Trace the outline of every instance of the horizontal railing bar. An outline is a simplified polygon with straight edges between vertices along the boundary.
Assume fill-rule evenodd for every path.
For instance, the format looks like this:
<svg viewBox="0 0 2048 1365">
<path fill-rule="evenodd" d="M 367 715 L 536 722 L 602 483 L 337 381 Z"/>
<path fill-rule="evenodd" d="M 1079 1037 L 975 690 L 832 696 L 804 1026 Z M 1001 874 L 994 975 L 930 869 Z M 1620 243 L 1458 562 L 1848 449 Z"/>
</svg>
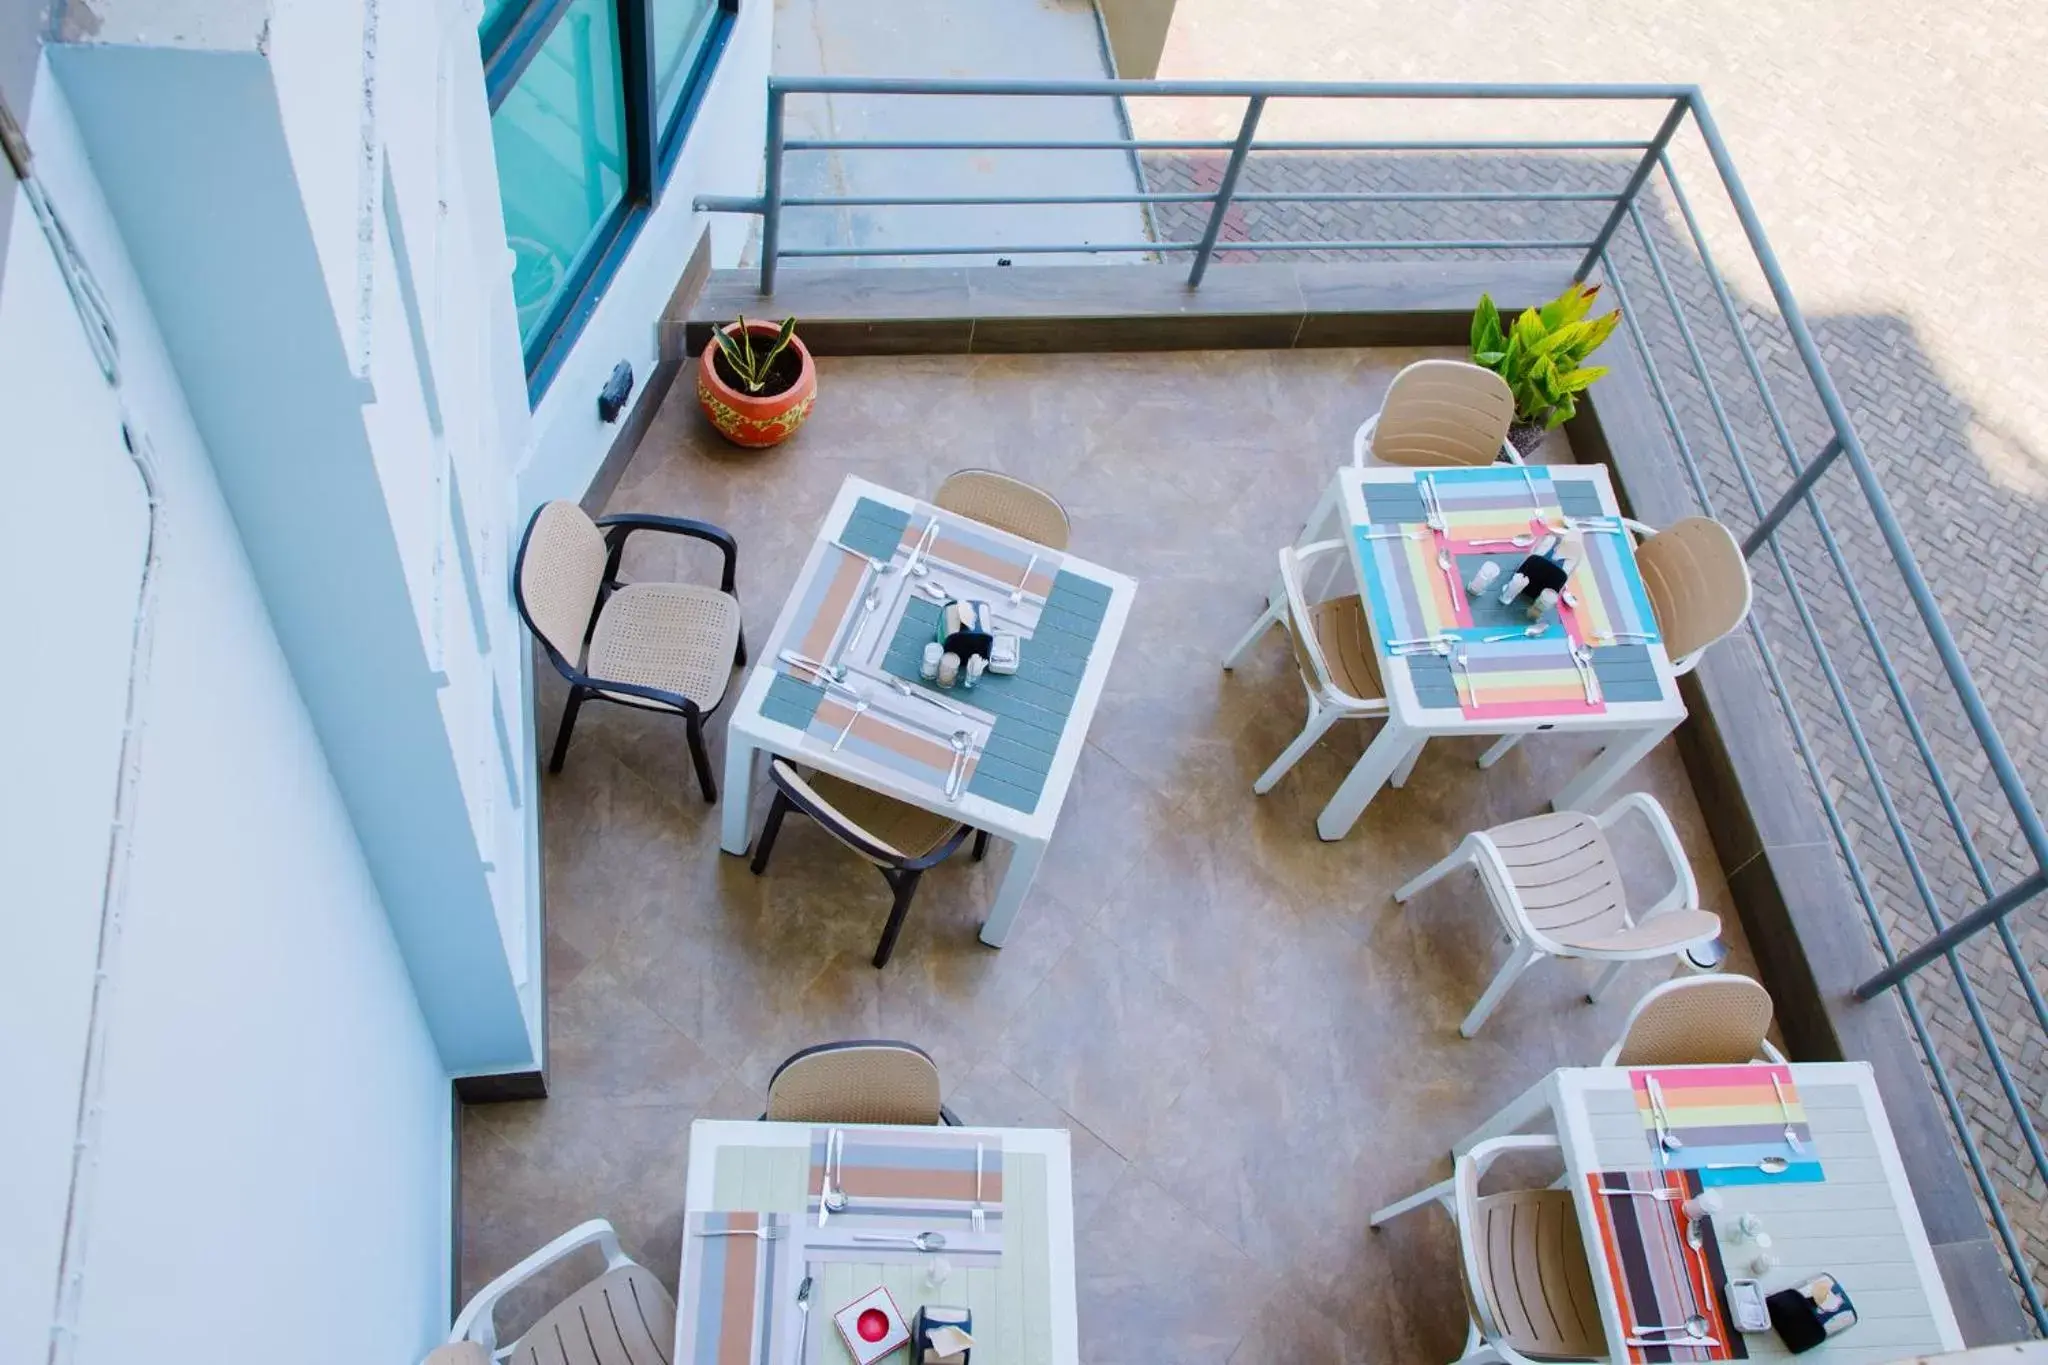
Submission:
<svg viewBox="0 0 2048 1365">
<path fill-rule="evenodd" d="M 1217 251 L 1270 252 L 1275 251 L 1334 250 L 1360 251 L 1367 250 L 1401 251 L 1418 250 L 1552 250 L 1569 251 L 1584 250 L 1588 242 L 1553 239 L 1474 239 L 1470 240 L 1259 241 L 1222 241 L 1217 244 Z"/>
<path fill-rule="evenodd" d="M 902 95 L 1239 97 L 1440 100 L 1444 99 L 1523 100 L 1546 102 L 1591 100 L 1620 101 L 1668 100 L 1692 96 L 1698 87 L 1682 84 L 1592 83 L 1224 81 L 1103 79 L 1063 80 L 1016 78 L 931 78 L 770 75 L 769 91 L 790 94 L 898 94 Z"/>
<path fill-rule="evenodd" d="M 1158 251 L 1193 251 L 1197 244 L 1184 242 L 1143 242 L 1135 243 L 1008 244 L 782 248 L 778 254 L 783 258 L 872 257 L 904 256 L 1059 254 L 1070 253 L 1140 253 Z"/>
<path fill-rule="evenodd" d="M 1885 543 L 2003 792 L 2038 867 L 2048 870 L 2048 831 L 1988 709 L 1869 460 L 1745 188 L 1703 98 L 1695 91 L 1688 98 L 1699 130 L 1785 324 L 1831 423 L 1844 443 L 1853 470 Z"/>
<path fill-rule="evenodd" d="M 789 139 L 784 151 L 924 150 L 977 151 L 1097 150 L 1176 151 L 1228 151 L 1235 145 L 1230 140 L 1194 139 L 1005 140 L 991 141 L 939 140 Z M 1253 143 L 1250 152 L 1537 151 L 1562 152 L 1647 150 L 1651 144 L 1642 140 L 1407 139 L 1403 140 L 1281 140 Z"/>
<path fill-rule="evenodd" d="M 1438 203 L 1539 202 L 1616 202 L 1619 196 L 1615 192 L 1589 191 L 1388 191 L 1384 192 L 1241 192 L 1233 195 L 1233 202 L 1293 203 Z"/>
<path fill-rule="evenodd" d="M 1948 955 L 1958 945 L 1992 923 L 2002 923 L 2011 913 L 2048 889 L 2048 872 L 2037 871 L 2028 878 L 2000 893 L 1967 915 L 1959 918 L 1933 937 L 1912 949 L 1902 958 L 1855 988 L 1853 994 L 1860 1000 L 1868 1000 L 1916 973 L 1938 957 Z"/>
<path fill-rule="evenodd" d="M 851 151 L 856 150 L 933 151 L 1180 150 L 1229 150 L 1233 144 L 1227 140 L 1150 140 L 1144 139 L 967 141 L 934 139 L 911 140 L 791 139 L 785 144 L 785 151 Z"/>
<path fill-rule="evenodd" d="M 1087 195 L 1002 195 L 980 196 L 882 196 L 792 197 L 783 199 L 783 208 L 906 206 L 927 207 L 1043 206 L 1139 203 L 1211 203 L 1215 197 L 1213 192 L 1169 192 Z"/>
</svg>

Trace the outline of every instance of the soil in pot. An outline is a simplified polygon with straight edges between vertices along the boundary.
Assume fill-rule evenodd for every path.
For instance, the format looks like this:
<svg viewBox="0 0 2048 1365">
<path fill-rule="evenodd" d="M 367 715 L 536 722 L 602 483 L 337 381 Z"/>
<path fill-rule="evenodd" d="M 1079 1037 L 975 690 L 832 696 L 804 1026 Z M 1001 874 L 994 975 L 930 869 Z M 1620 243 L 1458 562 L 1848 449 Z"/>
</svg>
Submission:
<svg viewBox="0 0 2048 1365">
<path fill-rule="evenodd" d="M 803 369 L 803 357 L 792 347 L 786 349 L 771 363 L 764 387 L 757 393 L 748 390 L 732 368 L 722 349 L 713 356 L 714 371 L 719 379 L 735 391 L 753 398 L 770 398 L 785 392 L 798 382 Z M 755 345 L 772 344 L 772 339 L 756 338 Z"/>
<path fill-rule="evenodd" d="M 1525 460 L 1532 459 L 1541 446 L 1546 434 L 1546 426 L 1537 422 L 1518 421 L 1511 424 L 1508 433 L 1509 441 Z"/>
</svg>

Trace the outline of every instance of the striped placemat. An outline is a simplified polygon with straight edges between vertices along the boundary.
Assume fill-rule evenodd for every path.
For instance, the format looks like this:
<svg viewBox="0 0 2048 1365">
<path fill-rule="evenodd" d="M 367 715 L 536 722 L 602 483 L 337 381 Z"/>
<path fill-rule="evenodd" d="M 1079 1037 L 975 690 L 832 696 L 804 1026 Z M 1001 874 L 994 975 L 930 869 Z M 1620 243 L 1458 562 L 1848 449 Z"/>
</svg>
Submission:
<svg viewBox="0 0 2048 1365">
<path fill-rule="evenodd" d="M 1747 1359 L 1750 1351 L 1742 1335 L 1736 1331 L 1724 1295 L 1728 1273 L 1711 1217 L 1700 1219 L 1700 1247 L 1689 1246 L 1682 1200 L 1700 1192 L 1697 1172 L 1593 1171 L 1588 1177 L 1608 1275 L 1625 1324 L 1632 1329 L 1682 1326 L 1692 1314 L 1706 1318 L 1711 1344 L 1624 1346 L 1625 1359 L 1637 1362 L 1697 1361 Z M 1602 1192 L 1619 1189 L 1676 1191 L 1681 1197 L 1667 1200 Z"/>
<path fill-rule="evenodd" d="M 1803 1102 L 1789 1067 L 1770 1064 L 1630 1071 L 1639 1119 L 1654 1160 L 1670 1168 L 1696 1170 L 1708 1186 L 1818 1182 L 1825 1176 Z M 1683 1145 L 1675 1151 L 1665 1151 L 1658 1142 L 1648 1078 L 1655 1076 L 1672 1129 Z M 1755 1164 L 1767 1157 L 1785 1158 L 1790 1164 L 1784 1172 L 1767 1175 Z M 1797 1149 L 1785 1138 L 1786 1112 L 1800 1145 Z M 1784 1094 L 1784 1109 L 1772 1084 L 1774 1077 Z"/>
<path fill-rule="evenodd" d="M 840 1128 L 842 1169 L 837 1184 L 847 1201 L 841 1211 L 828 1213 L 822 1228 L 818 1226 L 827 1142 L 834 1129 L 820 1127 L 811 1134 L 804 1235 L 808 1258 L 917 1263 L 924 1257 L 916 1248 L 861 1240 L 878 1236 L 904 1237 L 931 1231 L 945 1238 L 944 1256 L 969 1264 L 994 1265 L 1003 1251 L 1003 1162 L 1001 1140 L 933 1130 Z M 981 1150 L 980 1201 L 983 1212 L 983 1230 L 974 1231 L 977 1145 Z"/>
<path fill-rule="evenodd" d="M 787 1213 L 721 1212 L 690 1213 L 687 1217 L 679 1282 L 680 1340 L 688 1365 L 775 1365 L 794 1358 L 798 1326 L 794 1295 L 803 1275 L 803 1246 L 793 1217 Z M 766 1239 L 750 1235 L 704 1235 L 727 1230 L 765 1229 L 774 1235 Z"/>
<path fill-rule="evenodd" d="M 815 1280 L 807 1365 L 850 1365 L 851 1357 L 830 1324 L 830 1313 L 879 1285 L 887 1288 L 906 1317 L 925 1303 L 967 1306 L 973 1314 L 976 1359 L 1025 1365 L 1051 1365 L 1052 1347 L 1051 1227 L 1048 1213 L 1049 1177 L 1045 1156 L 1007 1152 L 1003 1172 L 1005 1252 L 997 1263 L 956 1267 L 940 1284 L 929 1281 L 930 1257 L 914 1265 L 897 1260 L 821 1261 L 811 1271 Z M 787 1146 L 723 1147 L 715 1161 L 713 1203 L 721 1207 L 774 1209 L 801 1216 L 815 1150 Z"/>
</svg>

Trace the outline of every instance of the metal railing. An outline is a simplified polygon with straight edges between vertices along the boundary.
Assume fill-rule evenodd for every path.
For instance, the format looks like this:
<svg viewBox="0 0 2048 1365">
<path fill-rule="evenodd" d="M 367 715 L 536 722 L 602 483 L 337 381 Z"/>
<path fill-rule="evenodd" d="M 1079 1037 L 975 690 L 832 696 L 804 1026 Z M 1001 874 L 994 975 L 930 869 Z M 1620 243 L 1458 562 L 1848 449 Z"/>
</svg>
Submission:
<svg viewBox="0 0 2048 1365">
<path fill-rule="evenodd" d="M 1996 934 L 2037 1024 L 2048 1036 L 2048 1007 L 2008 917 L 2048 889 L 2048 832 L 1966 663 L 1855 428 L 1705 101 L 1694 86 L 1615 85 L 957 80 L 774 77 L 769 80 L 765 174 L 758 198 L 701 197 L 699 209 L 761 215 L 761 292 L 771 293 L 781 259 L 1115 253 L 1193 253 L 1187 285 L 1199 288 L 1218 251 L 1226 216 L 1234 205 L 1302 203 L 1597 204 L 1609 210 L 1591 237 L 1437 237 L 1223 242 L 1230 253 L 1333 251 L 1567 255 L 1580 281 L 1598 270 L 1615 291 L 1632 345 L 1703 511 L 1722 515 L 1614 252 L 1627 241 L 1646 263 L 1754 520 L 1742 543 L 1746 556 L 1769 555 L 1928 924 L 1929 938 L 1900 954 L 1776 651 L 1756 612 L 1747 623 L 1886 967 L 1855 990 L 1862 1001 L 1895 989 L 2036 1328 L 2048 1335 L 2048 1311 L 1912 985 L 1916 972 L 1944 960 L 2033 1168 L 2048 1182 L 2048 1153 L 1957 949 L 1987 929 Z M 1237 133 L 1229 139 L 931 140 L 792 139 L 785 136 L 786 101 L 798 96 L 1228 98 L 1245 102 Z M 1110 151 L 1133 153 L 1227 153 L 1214 191 L 1075 195 L 783 196 L 785 158 L 801 152 Z M 1816 489 L 1845 461 L 1898 582 L 1902 584 L 2036 870 L 1999 889 Z M 1208 205 L 1198 239 L 1157 241 L 784 247 L 782 215 L 796 208 L 1089 205 Z M 1804 508 L 1982 899 L 1964 915 L 1949 917 L 1781 538 L 1789 517 Z M 1288 99 L 1647 104 L 1657 123 L 1646 138 L 1481 138 L 1257 141 L 1269 102 Z M 1634 155 L 1618 189 L 1244 192 L 1238 189 L 1250 158 L 1257 153 Z M 1822 412 L 1828 436 L 1810 458 L 1803 455 L 1672 159 L 1673 141 L 1690 127 L 1703 148 Z M 1768 501 L 1645 210 L 1661 192 L 1676 210 L 1694 257 L 1686 265 L 1704 275 L 1791 477 L 1788 487 Z"/>
</svg>

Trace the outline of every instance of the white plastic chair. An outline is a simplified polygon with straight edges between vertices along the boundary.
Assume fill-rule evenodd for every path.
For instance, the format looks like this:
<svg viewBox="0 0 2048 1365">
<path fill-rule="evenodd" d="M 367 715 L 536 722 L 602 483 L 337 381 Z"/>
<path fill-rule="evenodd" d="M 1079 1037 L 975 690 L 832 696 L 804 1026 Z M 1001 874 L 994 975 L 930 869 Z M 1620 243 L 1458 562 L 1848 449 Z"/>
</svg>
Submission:
<svg viewBox="0 0 2048 1365">
<path fill-rule="evenodd" d="M 1666 811 L 1650 796 L 1631 792 L 1596 816 L 1570 811 L 1541 815 L 1468 834 L 1449 855 L 1395 892 L 1395 901 L 1404 902 L 1465 863 L 1473 864 L 1513 946 L 1512 953 L 1459 1028 L 1463 1037 L 1473 1037 L 1516 979 L 1542 956 L 1581 958 L 1609 964 L 1587 994 L 1594 1001 L 1629 962 L 1682 955 L 1691 947 L 1719 937 L 1719 917 L 1700 909 L 1697 885 Z M 1633 915 L 1626 904 L 1621 874 L 1605 834 L 1628 811 L 1637 811 L 1648 821 L 1675 875 L 1671 889 L 1642 916 Z"/>
<path fill-rule="evenodd" d="M 1493 372 L 1468 362 L 1431 358 L 1411 364 L 1396 374 L 1379 411 L 1359 426 L 1354 434 L 1352 464 L 1360 469 L 1375 464 L 1414 467 L 1490 465 L 1498 458 L 1519 465 L 1524 461 L 1507 437 L 1514 415 L 1514 399 L 1506 382 Z"/>
<path fill-rule="evenodd" d="M 1711 973 L 1665 981 L 1648 991 L 1634 1006 L 1619 1038 L 1603 1057 L 1602 1066 L 1629 1066 L 1749 1063 L 1759 1058 L 1780 1064 L 1787 1060 L 1766 1036 L 1773 1018 L 1773 1005 L 1767 990 L 1753 979 L 1735 974 Z"/>
<path fill-rule="evenodd" d="M 1468 1315 L 1468 1337 L 1458 1365 L 1500 1362 L 1517 1365 L 1565 1361 L 1604 1361 L 1610 1358 L 1572 1191 L 1563 1188 L 1521 1189 L 1481 1196 L 1478 1187 L 1490 1163 L 1503 1152 L 1557 1150 L 1557 1137 L 1538 1134 L 1506 1136 L 1483 1141 L 1455 1159 L 1452 1177 L 1373 1214 L 1369 1224 L 1376 1230 L 1389 1220 L 1431 1203 L 1440 1204 L 1452 1216 L 1458 1233 Z"/>
<path fill-rule="evenodd" d="M 1253 785 L 1255 794 L 1266 794 L 1340 719 L 1385 717 L 1389 711 L 1362 599 L 1354 592 L 1342 592 L 1310 605 L 1304 587 L 1305 570 L 1321 556 L 1345 549 L 1343 541 L 1329 540 L 1298 548 L 1289 545 L 1278 552 L 1278 575 L 1265 610 L 1223 660 L 1223 668 L 1232 670 L 1273 624 L 1287 628 L 1307 698 L 1308 714 L 1302 730 Z M 1393 786 L 1403 785 L 1420 751 L 1419 744 L 1392 779 Z"/>
<path fill-rule="evenodd" d="M 673 1298 L 651 1272 L 626 1256 L 609 1221 L 600 1218 L 587 1221 L 559 1236 L 487 1284 L 465 1306 L 455 1320 L 448 1341 L 428 1357 L 429 1365 L 478 1365 L 482 1357 L 503 1361 L 519 1352 L 520 1365 L 665 1365 L 674 1343 L 676 1308 Z M 545 1314 L 519 1340 L 499 1349 L 493 1312 L 504 1295 L 562 1258 L 595 1243 L 607 1263 L 604 1273 Z M 575 1347 L 566 1356 L 559 1343 L 566 1337 Z"/>
<path fill-rule="evenodd" d="M 1623 525 L 1640 540 L 1634 552 L 1654 616 L 1676 676 L 1685 676 L 1697 667 L 1707 648 L 1739 627 L 1746 619 L 1753 602 L 1753 584 L 1738 541 L 1725 525 L 1708 517 L 1692 517 L 1676 522 L 1661 532 L 1642 522 L 1623 517 Z M 1479 767 L 1488 768 L 1512 750 L 1523 736 L 1514 733 L 1500 738 L 1480 756 Z"/>
</svg>

